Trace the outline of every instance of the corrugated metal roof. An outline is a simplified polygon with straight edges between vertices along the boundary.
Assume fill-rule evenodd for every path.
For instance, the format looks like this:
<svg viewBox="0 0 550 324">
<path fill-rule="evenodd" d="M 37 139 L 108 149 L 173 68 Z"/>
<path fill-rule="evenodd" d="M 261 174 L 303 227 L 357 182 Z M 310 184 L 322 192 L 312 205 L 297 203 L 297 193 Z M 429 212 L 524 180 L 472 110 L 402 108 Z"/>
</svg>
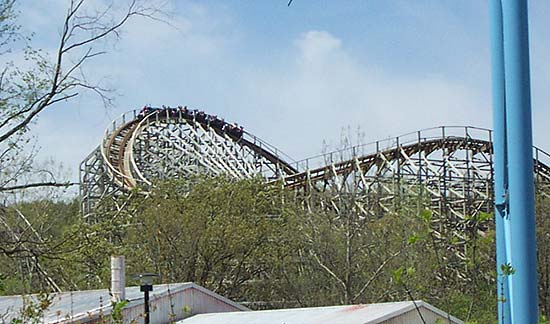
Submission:
<svg viewBox="0 0 550 324">
<path fill-rule="evenodd" d="M 106 315 L 110 314 L 111 308 L 111 303 L 108 289 L 102 289 L 98 290 L 94 290 L 67 292 L 53 294 L 52 303 L 44 315 L 43 323 L 59 323 L 64 322 L 69 318 L 76 319 L 80 318 L 83 319 L 92 317 L 100 313 Z M 164 284 L 154 285 L 154 289 L 150 296 L 151 301 L 161 299 L 169 294 L 173 296 L 178 294 L 188 289 L 192 288 L 236 309 L 237 310 L 247 310 L 249 309 L 194 283 L 177 283 L 175 284 Z M 19 295 L 17 296 L 0 296 L 0 315 L 7 314 L 2 320 L 9 323 L 12 318 L 18 317 L 20 311 L 23 306 L 23 297 Z M 143 292 L 141 292 L 139 286 L 126 287 L 126 298 L 129 302 L 125 308 L 131 308 L 143 304 Z M 36 296 L 28 296 L 36 301 Z"/>
<path fill-rule="evenodd" d="M 424 312 L 432 312 L 444 319 L 448 317 L 446 313 L 428 304 L 421 301 L 405 301 L 401 302 L 339 306 L 308 308 L 286 309 L 279 310 L 253 311 L 227 313 L 205 314 L 196 315 L 176 323 L 181 324 L 252 324 L 307 324 L 330 323 L 336 324 L 340 323 L 353 324 L 370 324 L 381 323 L 392 319 L 416 309 L 416 306 Z M 463 322 L 451 316 L 451 323 L 463 324 Z"/>
</svg>

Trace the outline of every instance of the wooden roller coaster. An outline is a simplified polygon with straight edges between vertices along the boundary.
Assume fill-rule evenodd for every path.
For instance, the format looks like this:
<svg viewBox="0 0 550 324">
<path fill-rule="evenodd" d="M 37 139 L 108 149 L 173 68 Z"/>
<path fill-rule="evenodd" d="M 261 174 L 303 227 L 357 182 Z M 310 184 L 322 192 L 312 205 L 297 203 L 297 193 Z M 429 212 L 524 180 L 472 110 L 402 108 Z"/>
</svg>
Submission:
<svg viewBox="0 0 550 324">
<path fill-rule="evenodd" d="M 157 179 L 185 178 L 197 174 L 225 174 L 237 178 L 263 177 L 268 181 L 280 183 L 293 192 L 305 208 L 313 210 L 316 204 L 326 208 L 338 209 L 342 199 L 353 195 L 354 211 L 366 217 L 378 217 L 403 208 L 403 201 L 411 198 L 418 202 L 417 208 L 430 210 L 434 216 L 432 221 L 437 239 L 452 239 L 456 257 L 464 259 L 464 221 L 481 212 L 491 213 L 493 209 L 493 167 L 491 130 L 465 126 L 445 126 L 422 130 L 397 137 L 327 153 L 296 162 L 271 145 L 245 131 L 235 132 L 229 124 L 219 120 L 171 108 L 151 109 L 145 114 L 132 110 L 114 121 L 106 131 L 102 142 L 80 165 L 82 212 L 87 217 L 93 214 L 94 205 L 102 199 L 119 195 L 137 187 L 148 188 Z M 534 147 L 534 167 L 537 195 L 548 195 L 550 182 L 550 155 Z"/>
</svg>

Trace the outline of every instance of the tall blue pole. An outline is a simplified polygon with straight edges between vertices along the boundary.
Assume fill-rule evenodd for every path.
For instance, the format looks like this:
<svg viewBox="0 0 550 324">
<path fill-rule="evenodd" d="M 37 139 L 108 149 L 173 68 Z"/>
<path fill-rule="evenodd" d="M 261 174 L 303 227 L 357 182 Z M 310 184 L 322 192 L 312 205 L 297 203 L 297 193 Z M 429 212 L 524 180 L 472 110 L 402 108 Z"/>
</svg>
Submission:
<svg viewBox="0 0 550 324">
<path fill-rule="evenodd" d="M 507 221 L 507 203 L 506 194 L 507 190 L 506 151 L 506 128 L 505 95 L 505 78 L 504 63 L 502 17 L 502 7 L 501 0 L 490 0 L 491 42 L 491 47 L 493 103 L 493 151 L 494 173 L 495 220 L 496 244 L 497 298 L 498 296 L 498 324 L 511 324 L 510 306 L 511 300 L 509 292 L 508 277 L 503 275 L 501 266 L 508 263 L 507 256 L 505 228 L 505 221 Z"/>
<path fill-rule="evenodd" d="M 531 111 L 527 6 L 527 0 L 502 0 L 503 33 L 506 106 L 506 132 L 508 167 L 508 189 L 510 228 L 511 255 L 508 257 L 515 272 L 510 276 L 511 280 L 510 293 L 512 297 L 511 308 L 512 324 L 533 324 L 538 322 L 536 250 L 534 206 L 534 190 Z"/>
</svg>

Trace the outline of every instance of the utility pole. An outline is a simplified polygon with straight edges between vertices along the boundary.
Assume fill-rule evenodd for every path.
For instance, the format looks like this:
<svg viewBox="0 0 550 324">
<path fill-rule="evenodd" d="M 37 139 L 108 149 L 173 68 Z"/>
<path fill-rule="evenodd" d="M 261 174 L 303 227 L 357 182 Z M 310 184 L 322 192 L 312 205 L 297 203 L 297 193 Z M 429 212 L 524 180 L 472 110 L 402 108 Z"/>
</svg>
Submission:
<svg viewBox="0 0 550 324">
<path fill-rule="evenodd" d="M 491 20 L 494 130 L 494 147 L 495 211 L 498 285 L 499 305 L 499 323 L 529 324 L 538 323 L 538 309 L 534 196 L 534 190 L 530 85 L 527 0 L 491 0 Z"/>
<path fill-rule="evenodd" d="M 504 73 L 503 35 L 502 24 L 502 7 L 501 0 L 490 0 L 491 24 L 491 45 L 493 108 L 493 158 L 495 213 L 496 251 L 497 290 L 498 306 L 498 323 L 503 324 L 511 324 L 510 319 L 510 306 L 508 277 L 502 273 L 501 265 L 507 264 L 507 255 L 505 235 L 505 221 L 507 217 L 507 170 L 506 165 L 507 161 L 506 146 L 505 92 Z"/>
</svg>

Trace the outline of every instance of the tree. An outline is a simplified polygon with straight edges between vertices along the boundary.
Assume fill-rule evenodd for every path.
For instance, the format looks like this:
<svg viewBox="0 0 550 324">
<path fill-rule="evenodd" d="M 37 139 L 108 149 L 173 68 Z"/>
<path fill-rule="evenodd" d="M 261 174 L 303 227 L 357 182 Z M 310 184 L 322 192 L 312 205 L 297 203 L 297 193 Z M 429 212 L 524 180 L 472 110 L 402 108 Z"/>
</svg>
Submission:
<svg viewBox="0 0 550 324">
<path fill-rule="evenodd" d="M 57 291 L 63 288 L 75 288 L 70 283 L 70 279 L 63 276 L 63 263 L 68 260 L 63 260 L 68 250 L 66 243 L 72 226 L 79 221 L 78 208 L 79 204 L 77 200 L 66 202 L 56 202 L 46 199 L 37 201 L 25 202 L 14 204 L 2 210 L 0 238 L 1 242 L 0 255 L 0 272 L 3 284 L 0 290 L 1 294 L 26 293 L 40 291 Z"/>
<path fill-rule="evenodd" d="M 537 189 L 539 189 L 542 194 L 537 195 L 536 200 L 536 208 L 537 252 L 538 279 L 539 289 L 539 299 L 540 313 L 550 319 L 550 216 L 550 200 L 546 193 L 542 193 L 543 191 L 547 191 L 549 187 L 543 187 L 543 183 L 537 183 Z"/>
<path fill-rule="evenodd" d="M 172 182 L 161 185 L 155 189 L 141 210 L 133 216 L 132 226 L 128 227 L 123 241 L 125 254 L 131 255 L 129 265 L 135 269 L 150 270 L 160 274 L 163 282 L 192 281 L 205 286 L 225 296 L 239 300 L 256 300 L 260 292 L 255 290 L 254 283 L 265 276 L 272 264 L 272 252 L 279 245 L 283 232 L 288 230 L 288 217 L 280 204 L 282 191 L 276 187 L 265 184 L 261 179 L 235 181 L 222 176 L 214 178 L 200 178 L 190 185 L 188 182 Z"/>
<path fill-rule="evenodd" d="M 158 19 L 161 11 L 144 0 L 113 1 L 105 5 L 95 1 L 83 0 L 67 0 L 67 11 L 59 24 L 61 31 L 55 51 L 52 56 L 32 46 L 32 37 L 24 34 L 22 26 L 17 21 L 17 0 L 0 0 L 0 190 L 3 205 L 0 209 L 0 256 L 4 261 L 6 257 L 22 267 L 17 272 L 31 279 L 35 273 L 48 283 L 48 289 L 59 290 L 60 286 L 44 268 L 44 258 L 53 258 L 60 253 L 59 249 L 63 242 L 54 242 L 49 238 L 59 236 L 50 234 L 52 228 L 43 225 L 51 216 L 38 213 L 27 214 L 18 201 L 21 192 L 32 188 L 65 187 L 75 184 L 67 181 L 60 181 L 51 167 L 39 167 L 34 159 L 37 151 L 33 141 L 32 126 L 44 110 L 53 109 L 59 102 L 70 102 L 84 92 L 90 92 L 100 97 L 106 107 L 112 104 L 112 90 L 100 82 L 93 82 L 85 72 L 87 64 L 94 58 L 106 54 L 107 44 L 118 39 L 122 29 L 129 20 L 138 17 Z M 25 281 L 32 288 L 36 288 L 31 280 Z M 21 64 L 17 59 L 23 58 L 25 63 Z"/>
<path fill-rule="evenodd" d="M 273 296 L 271 292 L 278 283 L 270 274 L 278 261 L 279 250 L 287 247 L 284 241 L 290 231 L 297 236 L 297 228 L 292 221 L 294 215 L 282 205 L 284 191 L 279 187 L 266 184 L 260 179 L 237 180 L 224 177 L 199 177 L 194 179 L 159 183 L 146 195 L 136 191 L 125 197 L 121 196 L 115 201 L 107 199 L 100 203 L 96 214 L 103 215 L 93 224 L 78 221 L 59 238 L 66 253 L 57 256 L 63 263 L 63 269 L 56 268 L 56 280 L 67 286 L 66 277 L 80 289 L 104 287 L 109 281 L 108 255 L 112 253 L 125 255 L 129 273 L 152 272 L 159 274 L 161 282 L 195 282 L 235 300 L 264 300 Z M 54 267 L 55 260 L 47 264 Z"/>
<path fill-rule="evenodd" d="M 93 82 L 85 74 L 85 67 L 90 60 L 106 53 L 105 41 L 116 40 L 125 24 L 134 17 L 145 17 L 157 19 L 160 11 L 141 0 L 128 0 L 121 6 L 119 1 L 113 2 L 103 7 L 99 7 L 97 2 L 82 0 L 68 0 L 68 7 L 64 19 L 60 22 L 61 32 L 55 54 L 51 58 L 40 50 L 32 47 L 32 38 L 22 34 L 21 26 L 17 24 L 16 0 L 0 0 L 0 57 L 4 62 L 0 70 L 0 191 L 10 191 L 40 186 L 68 186 L 68 182 L 58 182 L 45 170 L 33 170 L 34 149 L 28 146 L 32 137 L 29 133 L 32 124 L 44 110 L 53 108 L 58 102 L 70 102 L 84 92 L 92 92 L 100 97 L 106 107 L 112 104 L 111 90 L 99 82 Z M 25 67 L 17 65 L 11 58 L 10 53 L 21 54 L 27 63 Z M 36 177 L 35 171 L 46 178 Z"/>
<path fill-rule="evenodd" d="M 287 289 L 285 298 L 295 300 L 300 306 L 310 306 L 359 303 L 369 303 L 385 300 L 401 299 L 391 281 L 391 272 L 412 257 L 413 251 L 412 244 L 408 239 L 423 229 L 423 223 L 416 212 L 408 212 L 416 209 L 417 203 L 414 199 L 408 202 L 402 201 L 400 209 L 366 215 L 364 209 L 369 207 L 363 204 L 364 195 L 347 188 L 347 192 L 341 192 L 336 196 L 332 193 L 311 193 L 308 208 L 297 211 L 298 234 L 294 240 L 290 241 L 295 252 L 280 271 L 279 277 L 284 278 Z"/>
</svg>

